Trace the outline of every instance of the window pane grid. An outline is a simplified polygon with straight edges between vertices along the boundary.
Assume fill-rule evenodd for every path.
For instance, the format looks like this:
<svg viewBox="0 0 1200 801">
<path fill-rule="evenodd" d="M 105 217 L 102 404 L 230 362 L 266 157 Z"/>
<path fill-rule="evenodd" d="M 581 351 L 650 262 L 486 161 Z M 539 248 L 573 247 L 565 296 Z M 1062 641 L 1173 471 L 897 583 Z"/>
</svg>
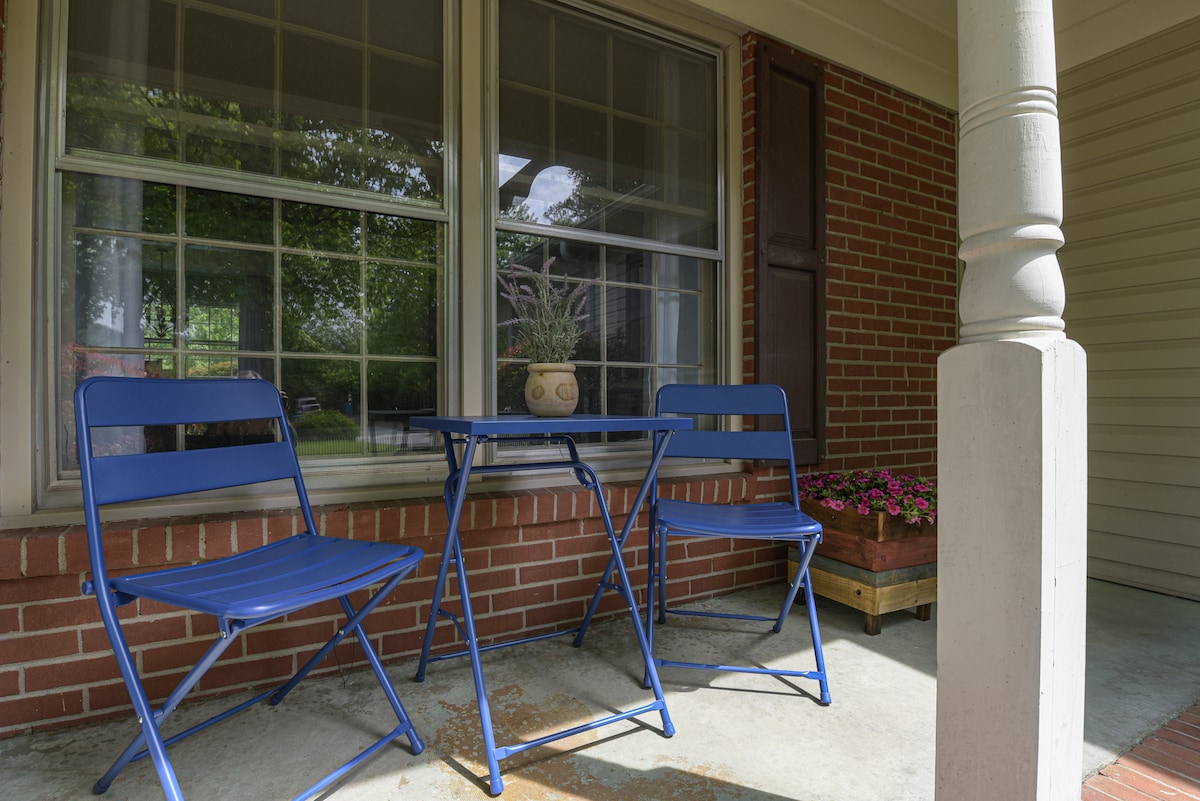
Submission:
<svg viewBox="0 0 1200 801">
<path fill-rule="evenodd" d="M 278 384 L 287 399 L 304 458 L 390 457 L 432 447 L 433 442 L 407 431 L 408 416 L 437 411 L 440 371 L 445 225 L 370 212 L 121 179 L 67 173 L 62 176 L 63 272 L 58 284 L 61 332 L 59 396 L 67 407 L 76 382 L 91 374 L 155 375 L 165 377 L 260 376 Z M 59 471 L 77 466 L 72 447 L 62 447 Z"/>
</svg>

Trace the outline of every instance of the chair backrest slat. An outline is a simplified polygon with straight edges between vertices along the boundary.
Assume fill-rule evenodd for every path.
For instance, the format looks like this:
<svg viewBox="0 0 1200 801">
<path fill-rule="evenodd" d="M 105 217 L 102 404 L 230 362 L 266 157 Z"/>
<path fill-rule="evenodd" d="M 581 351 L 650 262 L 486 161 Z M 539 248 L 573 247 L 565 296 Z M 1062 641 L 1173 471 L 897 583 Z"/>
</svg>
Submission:
<svg viewBox="0 0 1200 801">
<path fill-rule="evenodd" d="M 780 386 L 767 384 L 725 385 L 704 385 L 672 384 L 660 388 L 657 398 L 658 413 L 676 413 L 722 415 L 783 415 L 786 421 L 787 398 Z"/>
<path fill-rule="evenodd" d="M 779 386 L 767 384 L 745 385 L 695 385 L 674 384 L 661 387 L 656 400 L 656 413 L 674 415 L 755 416 L 758 430 L 733 431 L 729 430 L 711 431 L 696 429 L 674 432 L 664 455 L 671 457 L 754 460 L 782 460 L 787 463 L 790 477 L 792 504 L 799 505 L 794 454 L 785 392 Z"/>
<path fill-rule="evenodd" d="M 285 442 L 242 445 L 236 448 L 236 455 L 230 454 L 228 448 L 137 454 L 102 457 L 93 461 L 92 471 L 95 504 L 103 505 L 233 487 L 295 477 L 291 444 Z"/>
<path fill-rule="evenodd" d="M 722 431 L 679 431 L 674 434 L 665 453 L 669 457 L 713 458 L 749 460 L 788 460 L 791 455 L 792 443 L 784 432 L 776 431 L 761 432 L 757 431 L 738 432 Z"/>
<path fill-rule="evenodd" d="M 88 380 L 85 392 L 87 423 L 90 427 L 102 427 L 204 423 L 281 417 L 284 413 L 278 391 L 270 382 L 248 379 L 210 379 L 188 380 L 162 379 L 131 379 L 120 377 L 101 377 Z"/>
</svg>

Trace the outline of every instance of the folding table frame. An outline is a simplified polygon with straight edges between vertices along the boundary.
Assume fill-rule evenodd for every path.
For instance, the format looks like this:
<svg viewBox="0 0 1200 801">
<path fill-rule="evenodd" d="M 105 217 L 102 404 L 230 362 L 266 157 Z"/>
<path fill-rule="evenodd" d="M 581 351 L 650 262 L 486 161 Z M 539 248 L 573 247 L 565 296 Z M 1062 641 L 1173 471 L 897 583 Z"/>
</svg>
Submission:
<svg viewBox="0 0 1200 801">
<path fill-rule="evenodd" d="M 580 415 L 558 418 L 528 416 L 452 417 L 441 416 L 413 417 L 410 426 L 442 433 L 449 473 L 443 489 L 448 515 L 447 532 L 416 678 L 422 682 L 429 662 L 466 655 L 470 657 L 489 772 L 491 794 L 498 795 L 504 789 L 498 761 L 536 747 L 652 711 L 660 712 L 665 737 L 676 733 L 666 703 L 621 553 L 674 431 L 692 428 L 692 419 L 648 416 Z M 497 747 L 480 657 L 482 651 L 578 632 L 578 629 L 518 639 L 481 647 L 478 642 L 462 548 L 459 526 L 471 476 L 477 474 L 554 470 L 571 469 L 581 485 L 594 493 L 610 543 L 613 566 L 606 574 L 601 588 L 618 590 L 628 606 L 649 682 L 655 697 L 654 702 L 528 741 Z M 572 434 L 645 431 L 654 434 L 655 445 L 646 475 L 620 534 L 616 533 L 597 473 L 580 458 Z M 516 443 L 566 445 L 568 456 L 546 461 L 481 465 L 474 464 L 479 445 L 500 439 Z M 452 621 L 465 641 L 467 650 L 431 657 L 435 628 L 440 616 Z M 450 563 L 454 562 L 462 607 L 461 619 L 441 605 Z M 608 580 L 614 569 L 617 574 L 615 583 Z M 462 446 L 461 460 L 456 452 Z"/>
</svg>

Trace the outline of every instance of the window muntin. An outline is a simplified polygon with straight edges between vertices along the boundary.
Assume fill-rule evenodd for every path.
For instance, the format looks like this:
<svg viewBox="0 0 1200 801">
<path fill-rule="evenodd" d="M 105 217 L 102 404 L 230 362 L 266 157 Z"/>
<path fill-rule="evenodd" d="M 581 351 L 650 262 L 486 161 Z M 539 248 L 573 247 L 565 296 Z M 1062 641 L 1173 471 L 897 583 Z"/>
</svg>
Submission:
<svg viewBox="0 0 1200 801">
<path fill-rule="evenodd" d="M 76 468 L 70 395 L 79 379 L 95 373 L 178 376 L 258 374 L 276 383 L 288 398 L 303 458 L 402 456 L 415 448 L 405 424 L 412 413 L 437 411 L 443 384 L 446 235 L 445 134 L 444 11 L 442 0 L 351 0 L 337 4 L 251 0 L 155 0 L 134 4 L 111 0 L 67 3 L 60 159 L 54 207 L 60 233 L 53 291 L 57 307 L 56 476 Z M 426 220 L 408 215 L 404 205 L 426 208 Z"/>
<path fill-rule="evenodd" d="M 716 380 L 712 357 L 716 349 L 715 286 L 718 265 L 714 260 L 677 256 L 615 246 L 501 233 L 496 244 L 501 268 L 511 258 L 536 270 L 549 258 L 555 258 L 550 273 L 573 284 L 587 279 L 597 282 L 586 291 L 584 333 L 573 359 L 580 391 L 578 413 L 645 414 L 651 409 L 657 388 L 665 383 L 710 383 Z M 522 360 L 514 329 L 506 325 L 497 329 L 497 405 L 500 413 L 519 413 L 525 410 L 523 391 L 528 360 Z M 514 316 L 509 302 L 498 299 L 497 320 L 508 320 Z M 643 434 L 621 434 L 607 439 L 643 438 Z M 599 442 L 604 438 L 584 436 L 580 441 Z"/>
<path fill-rule="evenodd" d="M 77 468 L 70 403 L 71 393 L 82 378 L 98 374 L 192 377 L 258 375 L 276 383 L 286 395 L 302 458 L 395 456 L 427 448 L 431 439 L 410 437 L 405 424 L 414 413 L 431 413 L 439 408 L 438 394 L 445 224 L 406 217 L 147 182 L 66 172 L 60 175 L 61 268 L 58 282 L 60 426 L 66 439 L 59 451 L 59 473 Z"/>
<path fill-rule="evenodd" d="M 250 0 L 214 2 L 91 0 L 69 4 L 64 152 L 75 155 L 99 153 L 212 168 L 356 190 L 440 205 L 444 201 L 443 61 L 441 0 L 349 0 L 333 5 L 296 0 L 275 4 Z"/>
</svg>

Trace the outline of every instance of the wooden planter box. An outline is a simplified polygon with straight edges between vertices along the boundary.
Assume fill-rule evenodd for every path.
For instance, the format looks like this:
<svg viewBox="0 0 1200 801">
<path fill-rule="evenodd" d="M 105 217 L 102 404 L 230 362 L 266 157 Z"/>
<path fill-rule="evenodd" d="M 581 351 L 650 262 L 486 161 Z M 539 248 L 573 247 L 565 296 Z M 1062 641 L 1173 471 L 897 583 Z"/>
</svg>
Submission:
<svg viewBox="0 0 1200 801">
<path fill-rule="evenodd" d="M 871 571 L 877 572 L 936 562 L 937 531 L 936 524 L 907 524 L 902 519 L 880 512 L 865 516 L 852 510 L 834 511 L 812 501 L 802 501 L 802 510 L 822 524 L 824 530 L 822 540 L 817 549 L 817 554 Z"/>
<path fill-rule="evenodd" d="M 880 633 L 883 613 L 912 608 L 919 619 L 928 620 L 931 614 L 931 605 L 936 599 L 936 524 L 910 524 L 884 513 L 863 516 L 852 510 L 836 512 L 811 501 L 802 501 L 802 510 L 823 524 L 823 536 L 810 567 L 814 593 L 865 612 L 865 631 L 872 635 Z M 793 558 L 790 572 L 794 573 L 797 563 Z"/>
</svg>

